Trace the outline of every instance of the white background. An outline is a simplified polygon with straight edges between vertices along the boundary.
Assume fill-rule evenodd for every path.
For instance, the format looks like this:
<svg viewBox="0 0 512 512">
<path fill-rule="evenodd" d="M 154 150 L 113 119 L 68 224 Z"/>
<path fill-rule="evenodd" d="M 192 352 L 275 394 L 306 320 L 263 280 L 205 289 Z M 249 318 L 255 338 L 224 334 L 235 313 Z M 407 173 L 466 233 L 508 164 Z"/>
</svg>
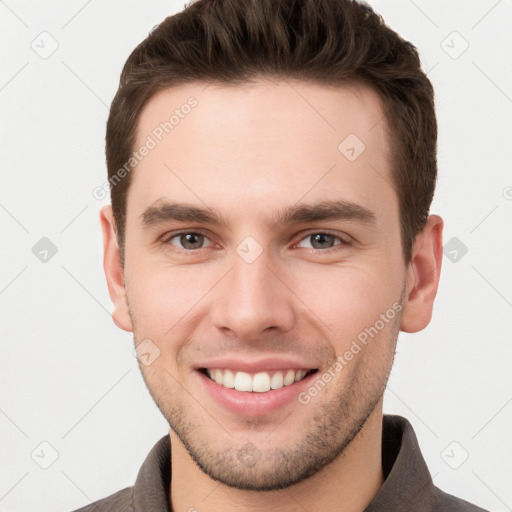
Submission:
<svg viewBox="0 0 512 512">
<path fill-rule="evenodd" d="M 92 190 L 105 182 L 104 139 L 108 107 L 116 91 L 120 70 L 130 52 L 162 18 L 181 9 L 184 3 L 158 0 L 144 2 L 83 0 L 32 2 L 0 1 L 0 40 L 3 51 L 0 72 L 1 167 L 0 218 L 2 225 L 0 292 L 1 323 L 0 420 L 2 475 L 0 486 L 0 511 L 69 511 L 134 483 L 140 465 L 155 442 L 167 432 L 167 426 L 145 388 L 134 357 L 132 336 L 117 329 L 110 318 L 111 306 L 102 269 L 102 252 L 98 214 L 103 203 L 92 196 Z M 454 263 L 445 255 L 433 320 L 427 330 L 415 335 L 400 334 L 397 358 L 385 400 L 385 412 L 404 415 L 412 422 L 436 486 L 493 511 L 512 510 L 512 439 L 511 330 L 512 292 L 511 168 L 512 124 L 512 1 L 378 0 L 370 2 L 393 28 L 417 46 L 436 91 L 439 127 L 439 182 L 432 210 L 445 219 L 445 243 L 455 236 L 469 251 Z M 31 251 L 42 237 L 48 237 L 59 251 L 44 264 Z M 51 48 L 51 40 L 45 30 L 58 42 L 58 49 L 45 60 L 30 46 L 45 37 L 45 49 Z M 59 457 L 45 470 L 30 457 L 35 449 L 49 464 L 54 449 Z M 449 466 L 462 462 L 466 452 L 470 456 L 457 470 Z"/>
</svg>

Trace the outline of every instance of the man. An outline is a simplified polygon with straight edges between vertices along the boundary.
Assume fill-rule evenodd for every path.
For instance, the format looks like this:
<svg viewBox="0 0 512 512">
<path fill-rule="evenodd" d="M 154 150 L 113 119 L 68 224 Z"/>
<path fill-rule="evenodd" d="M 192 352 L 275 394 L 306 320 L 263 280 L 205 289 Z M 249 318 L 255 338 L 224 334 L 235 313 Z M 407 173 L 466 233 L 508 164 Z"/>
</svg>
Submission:
<svg viewBox="0 0 512 512">
<path fill-rule="evenodd" d="M 420 67 L 416 49 L 388 28 L 368 6 L 346 0 L 198 0 L 159 25 L 134 51 L 125 65 L 107 125 L 106 151 L 112 203 L 100 211 L 104 240 L 104 267 L 114 308 L 113 319 L 120 328 L 133 333 L 141 370 L 149 391 L 170 426 L 169 434 L 157 443 L 142 466 L 135 485 L 80 510 L 187 511 L 276 510 L 289 511 L 474 511 L 483 510 L 434 487 L 410 423 L 399 416 L 382 416 L 383 394 L 393 361 L 398 331 L 418 332 L 429 324 L 441 269 L 443 220 L 428 213 L 435 188 L 437 131 L 432 86 Z"/>
</svg>

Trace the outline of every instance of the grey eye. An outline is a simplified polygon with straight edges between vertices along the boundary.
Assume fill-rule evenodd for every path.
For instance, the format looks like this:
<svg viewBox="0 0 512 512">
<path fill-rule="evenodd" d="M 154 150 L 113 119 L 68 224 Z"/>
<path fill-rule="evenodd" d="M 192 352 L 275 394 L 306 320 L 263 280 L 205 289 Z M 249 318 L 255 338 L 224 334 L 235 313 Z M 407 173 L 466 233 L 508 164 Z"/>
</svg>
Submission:
<svg viewBox="0 0 512 512">
<path fill-rule="evenodd" d="M 326 233 L 316 233 L 306 237 L 300 242 L 299 246 L 304 247 L 302 244 L 306 241 L 309 241 L 310 245 L 305 247 L 316 249 L 327 249 L 340 244 L 335 242 L 337 240 L 341 241 L 340 237 Z"/>
<path fill-rule="evenodd" d="M 178 234 L 169 239 L 170 243 L 180 248 L 191 250 L 203 248 L 204 244 L 207 239 L 203 234 L 190 232 L 188 233 L 184 233 Z"/>
</svg>

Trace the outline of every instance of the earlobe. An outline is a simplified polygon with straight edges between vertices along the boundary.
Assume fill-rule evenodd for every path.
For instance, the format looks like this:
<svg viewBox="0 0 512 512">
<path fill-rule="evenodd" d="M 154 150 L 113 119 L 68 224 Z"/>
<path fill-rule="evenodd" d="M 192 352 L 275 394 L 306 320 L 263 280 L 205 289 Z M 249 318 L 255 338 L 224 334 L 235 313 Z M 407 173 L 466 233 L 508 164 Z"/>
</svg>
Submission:
<svg viewBox="0 0 512 512">
<path fill-rule="evenodd" d="M 105 205 L 100 212 L 100 219 L 103 236 L 103 246 L 104 250 L 103 265 L 107 282 L 109 293 L 114 306 L 114 310 L 112 316 L 114 323 L 120 328 L 131 333 L 133 329 L 129 311 L 124 280 L 124 270 L 121 261 L 119 249 L 117 242 L 115 222 L 111 205 Z"/>
<path fill-rule="evenodd" d="M 431 319 L 434 300 L 437 293 L 443 256 L 442 242 L 443 222 L 442 218 L 436 215 L 430 215 L 424 228 L 417 236 L 413 245 L 412 258 L 407 270 L 406 287 L 403 303 L 403 309 L 400 327 L 402 331 L 411 333 L 420 331 L 428 325 Z"/>
</svg>

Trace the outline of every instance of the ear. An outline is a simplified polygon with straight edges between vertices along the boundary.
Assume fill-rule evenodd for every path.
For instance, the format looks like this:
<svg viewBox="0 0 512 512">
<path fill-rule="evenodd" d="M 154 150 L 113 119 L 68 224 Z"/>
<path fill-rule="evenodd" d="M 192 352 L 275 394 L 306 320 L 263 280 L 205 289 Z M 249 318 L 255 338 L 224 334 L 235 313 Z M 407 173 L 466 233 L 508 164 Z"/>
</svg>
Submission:
<svg viewBox="0 0 512 512">
<path fill-rule="evenodd" d="M 121 261 L 119 248 L 117 242 L 115 222 L 111 205 L 105 205 L 100 212 L 100 219 L 103 235 L 103 239 L 104 255 L 103 264 L 110 296 L 114 306 L 114 310 L 112 317 L 115 324 L 120 328 L 131 333 L 133 328 L 129 312 L 124 279 L 124 270 Z"/>
<path fill-rule="evenodd" d="M 406 280 L 406 290 L 403 303 L 403 309 L 400 327 L 402 331 L 411 333 L 421 331 L 429 324 L 432 316 L 433 304 L 438 288 L 443 254 L 442 233 L 444 224 L 442 218 L 436 215 L 430 215 L 424 228 L 417 236 L 413 245 L 411 261 L 408 266 Z"/>
</svg>

